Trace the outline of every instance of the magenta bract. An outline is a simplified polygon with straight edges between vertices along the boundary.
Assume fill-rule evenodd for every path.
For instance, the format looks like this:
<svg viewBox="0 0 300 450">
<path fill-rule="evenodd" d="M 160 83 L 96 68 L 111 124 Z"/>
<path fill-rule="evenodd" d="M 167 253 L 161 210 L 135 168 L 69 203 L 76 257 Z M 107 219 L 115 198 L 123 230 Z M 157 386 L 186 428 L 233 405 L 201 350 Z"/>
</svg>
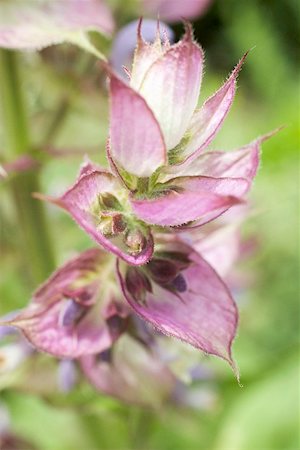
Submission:
<svg viewBox="0 0 300 450">
<path fill-rule="evenodd" d="M 127 314 L 126 305 L 120 304 L 116 301 L 112 290 L 111 294 L 101 295 L 103 284 L 109 286 L 109 277 L 102 278 L 101 274 L 107 265 L 111 264 L 110 256 L 97 249 L 90 249 L 68 262 L 55 272 L 34 294 L 31 302 L 28 307 L 7 323 L 20 329 L 31 343 L 38 349 L 52 354 L 58 357 L 71 358 L 76 358 L 84 354 L 97 353 L 109 348 L 118 336 L 115 329 L 111 328 L 110 324 L 112 316 L 118 316 L 121 320 L 126 318 Z"/>
<path fill-rule="evenodd" d="M 150 263 L 155 263 L 159 260 L 159 279 L 148 265 L 134 270 L 141 272 L 141 277 L 147 277 L 150 288 L 146 285 L 140 297 L 133 295 L 132 285 L 128 283 L 128 268 L 124 263 L 118 262 L 118 274 L 123 293 L 132 308 L 145 320 L 152 324 L 161 332 L 175 337 L 190 344 L 206 353 L 218 356 L 226 360 L 234 367 L 231 351 L 231 345 L 236 333 L 238 318 L 237 308 L 225 284 L 207 262 L 189 246 L 179 241 L 162 242 Z"/>
</svg>

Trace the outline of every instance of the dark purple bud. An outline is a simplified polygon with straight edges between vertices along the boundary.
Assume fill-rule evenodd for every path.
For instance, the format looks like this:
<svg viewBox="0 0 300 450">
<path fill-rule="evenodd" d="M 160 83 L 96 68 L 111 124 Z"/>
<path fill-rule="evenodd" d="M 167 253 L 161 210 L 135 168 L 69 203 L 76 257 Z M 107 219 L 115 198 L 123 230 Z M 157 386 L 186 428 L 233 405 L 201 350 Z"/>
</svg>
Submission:
<svg viewBox="0 0 300 450">
<path fill-rule="evenodd" d="M 64 327 L 68 327 L 73 325 L 85 314 L 86 310 L 87 309 L 72 299 L 68 299 L 64 305 L 64 306 L 59 317 L 59 325 L 63 326 Z"/>
<path fill-rule="evenodd" d="M 172 288 L 173 286 L 176 290 L 177 291 L 181 293 L 185 292 L 187 289 L 187 283 L 185 279 L 181 273 L 176 276 L 176 278 L 171 282 Z"/>
<path fill-rule="evenodd" d="M 147 291 L 152 293 L 152 287 L 150 282 L 147 276 L 142 273 L 139 269 L 133 267 L 129 267 L 126 274 L 126 280 L 125 278 L 126 287 L 128 291 L 134 299 L 139 303 L 145 304 L 146 296 Z"/>
<path fill-rule="evenodd" d="M 160 284 L 167 284 L 172 282 L 178 273 L 178 268 L 175 262 L 165 259 L 153 258 L 148 264 L 146 268 L 150 272 L 152 279 L 156 282 Z"/>
<path fill-rule="evenodd" d="M 103 362 L 110 363 L 112 358 L 112 353 L 111 348 L 108 348 L 97 355 L 97 361 L 99 362 Z"/>
<path fill-rule="evenodd" d="M 107 319 L 106 320 L 112 339 L 115 340 L 124 332 L 127 326 L 127 318 L 122 317 L 116 314 L 111 316 Z"/>
<path fill-rule="evenodd" d="M 161 258 L 170 260 L 174 263 L 175 263 L 179 270 L 183 270 L 187 268 L 190 264 L 191 262 L 189 258 L 188 254 L 182 252 L 176 251 L 168 251 L 162 252 L 164 251 L 160 252 L 156 252 L 155 256 L 161 257 Z"/>
</svg>

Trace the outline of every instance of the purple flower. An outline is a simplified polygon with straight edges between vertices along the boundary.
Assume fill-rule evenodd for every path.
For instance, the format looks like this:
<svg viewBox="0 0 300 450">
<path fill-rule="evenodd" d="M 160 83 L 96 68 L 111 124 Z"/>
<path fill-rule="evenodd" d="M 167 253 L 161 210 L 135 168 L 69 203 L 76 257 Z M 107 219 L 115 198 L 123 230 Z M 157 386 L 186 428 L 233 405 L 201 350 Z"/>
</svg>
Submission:
<svg viewBox="0 0 300 450">
<path fill-rule="evenodd" d="M 133 268 L 120 261 L 118 263 L 118 276 L 125 298 L 138 315 L 151 324 L 158 330 L 166 335 L 173 336 L 199 349 L 208 354 L 216 355 L 228 361 L 236 371 L 231 352 L 231 345 L 236 333 L 238 318 L 238 314 L 236 306 L 227 287 L 211 266 L 193 249 L 180 240 L 162 237 L 157 240 L 156 251 L 151 261 L 147 265 Z M 180 276 L 181 281 L 176 283 Z"/>
<path fill-rule="evenodd" d="M 245 57 L 240 62 L 226 82 L 199 110 L 195 110 L 198 98 L 203 68 L 203 51 L 193 39 L 191 27 L 187 24 L 185 37 L 172 47 L 167 40 L 161 41 L 159 35 L 153 44 L 146 43 L 141 37 L 141 22 L 138 31 L 138 41 L 129 84 L 120 79 L 109 67 L 111 107 L 110 120 L 110 137 L 107 148 L 107 153 L 113 174 L 89 162 L 84 165 L 75 184 L 58 199 L 40 196 L 55 203 L 69 212 L 74 219 L 95 241 L 130 264 L 141 265 L 150 260 L 153 253 L 153 240 L 151 226 L 167 227 L 167 231 L 173 231 L 175 227 L 197 227 L 216 218 L 231 207 L 244 201 L 244 195 L 249 189 L 258 167 L 260 143 L 267 137 L 260 138 L 236 152 L 204 152 L 222 123 L 233 101 L 237 76 Z"/>
<path fill-rule="evenodd" d="M 97 249 L 90 249 L 68 262 L 55 272 L 34 294 L 31 302 L 28 307 L 11 320 L 2 323 L 6 325 L 11 325 L 21 330 L 34 347 L 41 351 L 45 351 L 61 358 L 77 358 L 84 354 L 97 353 L 109 348 L 123 330 L 123 324 L 128 314 L 126 306 L 114 298 L 114 270 L 111 274 L 111 256 Z"/>
</svg>

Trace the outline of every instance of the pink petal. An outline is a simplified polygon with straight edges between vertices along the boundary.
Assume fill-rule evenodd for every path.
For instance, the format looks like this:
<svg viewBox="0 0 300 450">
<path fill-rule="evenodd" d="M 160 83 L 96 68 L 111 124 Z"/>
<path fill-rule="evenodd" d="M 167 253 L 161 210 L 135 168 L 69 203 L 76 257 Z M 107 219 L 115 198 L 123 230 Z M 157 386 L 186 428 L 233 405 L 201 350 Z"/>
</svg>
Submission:
<svg viewBox="0 0 300 450">
<path fill-rule="evenodd" d="M 157 198 L 144 200 L 138 200 L 131 197 L 131 202 L 133 210 L 137 217 L 148 223 L 165 226 L 177 226 L 199 219 L 202 215 L 204 220 L 209 214 L 209 217 L 216 217 L 230 207 L 240 202 L 237 197 L 241 197 L 246 191 L 248 187 L 248 183 L 246 179 L 223 178 L 199 177 L 173 179 L 174 190 L 170 181 L 170 189 Z"/>
<path fill-rule="evenodd" d="M 109 34 L 113 32 L 114 25 L 112 16 L 106 5 L 100 0 L 70 0 L 66 1 L 56 0 L 32 1 L 31 2 L 12 0 L 0 2 L 0 46 L 15 49 L 40 49 L 48 46 L 66 41 L 72 41 L 74 34 L 92 30 L 98 31 L 102 33 Z"/>
<path fill-rule="evenodd" d="M 152 112 L 142 97 L 130 87 L 111 73 L 110 92 L 111 90 L 111 115 L 110 120 L 111 126 L 110 130 L 111 142 L 111 155 L 116 163 L 120 164 L 125 170 L 139 177 L 149 177 L 160 166 L 166 163 L 166 151 L 163 137 L 159 125 Z"/>
<path fill-rule="evenodd" d="M 188 24 L 186 33 L 182 40 L 173 46 L 158 59 L 154 62 L 147 72 L 139 90 L 140 94 L 144 97 L 147 103 L 151 108 L 161 127 L 166 144 L 167 150 L 171 149 L 179 143 L 183 136 L 187 128 L 193 113 L 197 104 L 202 76 L 203 64 L 203 53 L 200 47 L 193 40 L 191 27 Z"/>
<path fill-rule="evenodd" d="M 227 288 L 221 279 L 208 263 L 197 253 L 189 249 L 188 259 L 192 262 L 181 271 L 181 275 L 185 280 L 187 287 L 186 291 L 181 290 L 177 294 L 152 281 L 152 292 L 146 291 L 145 301 L 142 303 L 133 298 L 127 288 L 125 279 L 126 275 L 126 268 L 124 264 L 118 263 L 118 274 L 123 293 L 129 304 L 141 317 L 163 333 L 177 338 L 192 345 L 206 353 L 218 356 L 226 360 L 234 367 L 231 352 L 231 345 L 236 333 L 238 318 L 237 308 Z"/>
<path fill-rule="evenodd" d="M 190 232 L 189 234 L 193 241 L 193 247 L 216 271 L 221 277 L 227 277 L 232 269 L 240 254 L 241 245 L 240 238 L 240 234 L 238 228 L 234 224 L 221 227 L 215 230 L 212 230 L 203 235 L 198 232 L 194 235 Z"/>
<path fill-rule="evenodd" d="M 178 22 L 182 21 L 182 18 L 190 19 L 194 19 L 204 14 L 209 6 L 212 2 L 212 0 L 144 0 L 144 4 L 146 9 L 155 17 L 159 16 L 163 20 L 170 22 Z"/>
<path fill-rule="evenodd" d="M 178 156 L 181 162 L 194 160 L 202 151 L 212 141 L 228 113 L 233 101 L 236 89 L 236 80 L 240 70 L 247 55 L 247 52 L 240 61 L 224 85 L 212 96 L 205 102 L 201 109 L 195 112 L 192 117 L 187 132 L 187 136 L 190 136 L 187 143 L 182 145 L 182 149 Z"/>
<path fill-rule="evenodd" d="M 152 64 L 162 55 L 164 51 L 163 47 L 161 43 L 161 39 L 158 33 L 156 39 L 153 43 L 146 42 L 143 38 L 142 33 L 142 21 L 141 19 L 138 25 L 137 36 L 137 44 L 135 49 L 130 82 L 131 86 L 137 90 L 139 89 L 146 73 Z"/>
<path fill-rule="evenodd" d="M 229 177 L 233 178 L 237 177 L 241 177 L 246 179 L 252 181 L 256 174 L 259 165 L 260 147 L 260 141 L 255 141 L 246 146 L 236 151 L 224 152 L 213 151 L 205 153 L 201 155 L 189 165 L 184 167 L 180 171 L 176 171 L 178 176 L 196 176 L 201 175 L 213 177 Z M 161 180 L 166 181 L 170 180 L 175 175 L 170 173 L 162 176 Z"/>
<path fill-rule="evenodd" d="M 109 395 L 115 397 L 124 402 L 153 407 L 158 406 L 169 396 L 174 386 L 174 378 L 166 366 L 143 345 L 127 335 L 123 335 L 113 347 L 111 354 L 105 353 L 98 355 L 84 356 L 81 360 L 81 366 L 85 375 L 88 379 L 99 391 Z"/>
<path fill-rule="evenodd" d="M 101 230 L 101 225 L 99 205 L 99 195 L 108 193 L 113 195 L 117 198 L 121 187 L 115 177 L 109 173 L 93 169 L 93 166 L 84 166 L 81 172 L 82 174 L 76 182 L 64 195 L 57 199 L 50 198 L 40 195 L 37 197 L 50 201 L 67 210 L 80 227 L 86 232 L 99 244 L 109 251 L 115 254 L 129 263 L 135 265 L 146 263 L 151 257 L 153 250 L 153 240 L 150 231 L 144 227 L 137 225 L 133 232 L 139 233 L 143 236 L 145 242 L 142 249 L 138 252 L 131 251 L 125 242 L 125 233 L 127 233 L 127 229 L 122 230 L 114 236 L 105 235 Z"/>
<path fill-rule="evenodd" d="M 106 315 L 103 309 L 103 299 L 97 299 L 101 291 L 101 286 L 106 280 L 101 279 L 101 273 L 107 264 L 111 264 L 109 255 L 98 249 L 90 249 L 65 264 L 60 268 L 34 293 L 32 301 L 29 306 L 7 323 L 20 329 L 31 343 L 38 349 L 52 354 L 59 357 L 70 358 L 77 358 L 83 354 L 96 353 L 109 347 L 114 340 L 106 321 Z"/>
</svg>

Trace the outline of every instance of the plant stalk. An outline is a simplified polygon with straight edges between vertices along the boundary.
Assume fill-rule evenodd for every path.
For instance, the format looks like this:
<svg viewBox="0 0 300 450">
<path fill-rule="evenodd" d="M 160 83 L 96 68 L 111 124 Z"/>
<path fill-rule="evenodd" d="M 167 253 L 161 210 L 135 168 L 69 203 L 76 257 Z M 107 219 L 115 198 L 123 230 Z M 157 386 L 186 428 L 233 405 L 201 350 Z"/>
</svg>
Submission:
<svg viewBox="0 0 300 450">
<path fill-rule="evenodd" d="M 28 267 L 33 283 L 38 283 L 44 280 L 54 268 L 54 257 L 48 230 L 44 207 L 42 203 L 32 197 L 33 192 L 40 191 L 39 178 L 39 169 L 23 172 L 12 178 L 10 182 L 16 210 L 18 223 L 20 246 L 24 254 L 24 262 Z M 28 154 L 34 157 L 34 153 L 31 145 L 27 120 L 18 69 L 18 56 L 15 52 L 8 50 L 0 50 L 0 80 L 1 100 L 3 112 L 3 125 L 7 151 L 12 159 Z"/>
</svg>

